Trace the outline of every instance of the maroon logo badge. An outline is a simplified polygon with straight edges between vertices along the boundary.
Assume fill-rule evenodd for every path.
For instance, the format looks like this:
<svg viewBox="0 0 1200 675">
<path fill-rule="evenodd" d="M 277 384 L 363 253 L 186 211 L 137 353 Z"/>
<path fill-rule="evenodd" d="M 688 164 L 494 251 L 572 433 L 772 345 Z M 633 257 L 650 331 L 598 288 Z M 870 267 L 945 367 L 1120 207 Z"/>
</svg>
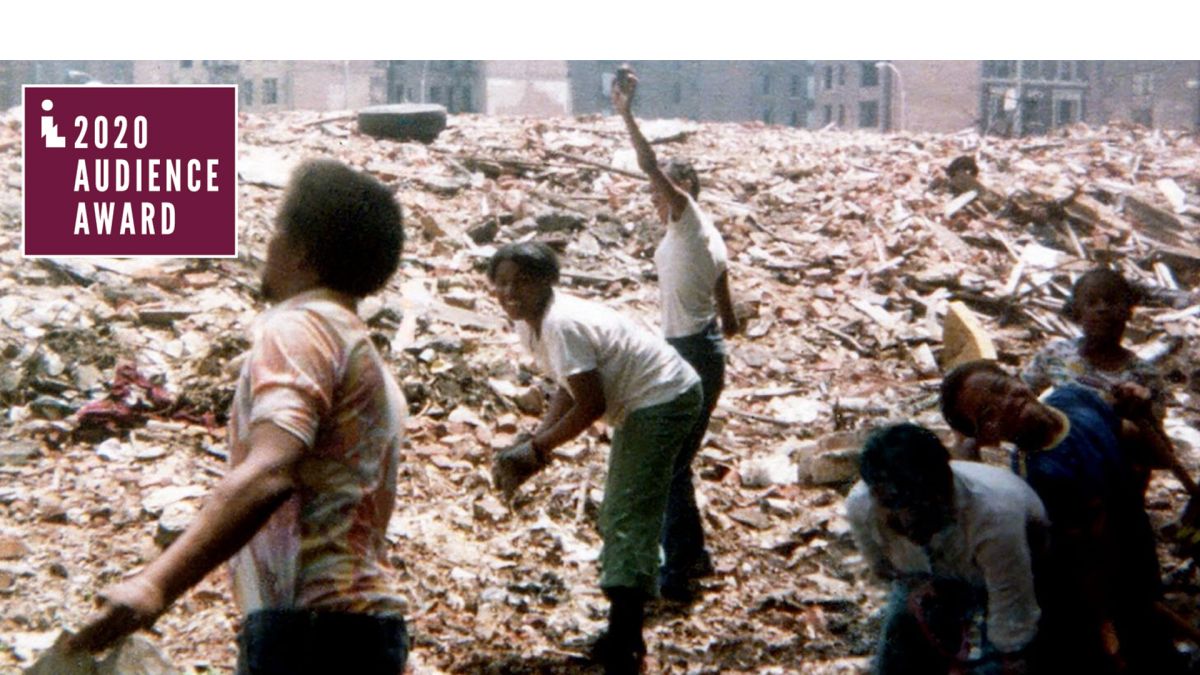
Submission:
<svg viewBox="0 0 1200 675">
<path fill-rule="evenodd" d="M 236 90 L 234 86 L 25 86 L 24 90 L 24 255 L 31 257 L 110 256 L 236 257 L 237 253 L 236 171 L 235 166 L 237 123 Z"/>
</svg>

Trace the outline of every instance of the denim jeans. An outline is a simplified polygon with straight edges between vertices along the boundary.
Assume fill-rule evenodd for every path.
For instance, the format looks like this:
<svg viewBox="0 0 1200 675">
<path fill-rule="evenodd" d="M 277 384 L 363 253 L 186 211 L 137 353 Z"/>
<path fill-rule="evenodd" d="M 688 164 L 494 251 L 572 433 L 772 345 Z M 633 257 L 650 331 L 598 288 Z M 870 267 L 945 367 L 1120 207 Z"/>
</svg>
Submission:
<svg viewBox="0 0 1200 675">
<path fill-rule="evenodd" d="M 403 672 L 408 652 L 408 638 L 403 618 L 377 617 L 361 614 L 280 609 L 253 611 L 245 619 L 238 637 L 239 653 L 236 675 L 326 675 L 340 673 L 353 673 L 357 675 L 396 675 Z"/>
<path fill-rule="evenodd" d="M 665 555 L 661 579 L 663 584 L 684 582 L 690 575 L 690 570 L 708 562 L 701 518 L 696 504 L 691 465 L 703 442 L 711 415 L 723 387 L 725 366 L 725 344 L 714 320 L 700 333 L 680 338 L 671 338 L 667 340 L 696 371 L 700 377 L 704 396 L 701 413 L 675 460 L 661 542 Z"/>
</svg>

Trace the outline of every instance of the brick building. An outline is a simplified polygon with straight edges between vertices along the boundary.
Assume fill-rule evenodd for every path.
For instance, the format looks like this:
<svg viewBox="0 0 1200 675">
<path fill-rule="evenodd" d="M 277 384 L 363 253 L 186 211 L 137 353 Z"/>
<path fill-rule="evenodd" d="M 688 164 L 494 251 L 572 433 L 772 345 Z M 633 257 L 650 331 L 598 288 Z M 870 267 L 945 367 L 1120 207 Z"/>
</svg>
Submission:
<svg viewBox="0 0 1200 675">
<path fill-rule="evenodd" d="M 568 70 L 567 61 L 528 60 L 524 61 L 483 61 L 485 86 L 482 110 L 490 115 L 559 116 L 571 115 L 571 99 L 567 76 Z"/>
<path fill-rule="evenodd" d="M 978 99 L 980 68 L 978 61 L 894 61 L 861 60 L 857 61 L 814 61 L 813 113 L 809 118 L 809 128 L 819 129 L 832 125 L 842 129 L 905 130 L 935 132 L 955 132 L 978 124 Z"/>
<path fill-rule="evenodd" d="M 386 101 L 387 62 L 373 61 L 182 61 L 134 61 L 134 80 L 140 84 L 237 84 L 239 88 L 239 107 L 241 111 L 256 112 L 275 110 L 339 110 L 352 109 Z"/>
<path fill-rule="evenodd" d="M 449 113 L 465 112 L 474 113 L 483 111 L 484 70 L 482 61 L 448 60 L 430 60 L 426 61 L 387 61 L 386 90 L 386 102 L 434 103 L 444 105 Z"/>
<path fill-rule="evenodd" d="M 889 112 L 883 84 L 884 80 L 875 60 L 861 61 L 816 61 L 811 65 L 814 78 L 813 97 L 813 113 L 807 121 L 810 128 L 823 128 L 831 125 L 844 129 L 885 129 L 891 126 L 891 120 L 886 118 Z"/>
<path fill-rule="evenodd" d="M 1024 135 L 1045 133 L 1055 128 L 1092 119 L 1090 112 L 1096 97 L 1092 85 L 1093 73 L 1099 62 L 1055 60 L 1031 61 L 1012 61 L 982 61 L 982 87 L 980 91 L 980 103 L 982 131 L 1007 135 Z"/>
<path fill-rule="evenodd" d="M 83 84 L 89 82 L 98 82 L 110 84 L 128 84 L 134 82 L 134 61 L 63 61 L 0 61 L 0 111 L 21 104 L 22 85 L 29 84 L 55 85 L 60 84 Z"/>
<path fill-rule="evenodd" d="M 1093 82 L 1093 94 L 1087 121 L 1096 124 L 1120 121 L 1136 123 L 1151 127 L 1200 131 L 1200 61 L 1097 61 Z"/>
<path fill-rule="evenodd" d="M 636 111 L 640 118 L 683 118 L 701 121 L 744 121 L 757 120 L 770 124 L 805 127 L 810 101 L 809 63 L 804 61 L 569 61 L 568 66 L 572 110 L 576 114 L 611 113 L 611 83 L 618 68 L 628 62 L 640 79 Z"/>
</svg>

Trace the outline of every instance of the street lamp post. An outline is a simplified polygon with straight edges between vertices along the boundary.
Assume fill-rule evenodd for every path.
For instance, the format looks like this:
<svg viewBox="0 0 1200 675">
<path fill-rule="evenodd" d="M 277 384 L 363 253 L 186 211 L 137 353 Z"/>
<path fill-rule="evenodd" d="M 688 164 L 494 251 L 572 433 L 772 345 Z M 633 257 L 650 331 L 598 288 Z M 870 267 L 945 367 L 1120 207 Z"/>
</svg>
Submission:
<svg viewBox="0 0 1200 675">
<path fill-rule="evenodd" d="M 892 62 L 886 61 L 880 61 L 875 63 L 875 67 L 881 70 L 885 68 L 889 69 L 895 76 L 900 97 L 900 122 L 899 126 L 900 130 L 906 129 L 907 115 L 907 111 L 906 96 L 900 71 Z"/>
</svg>

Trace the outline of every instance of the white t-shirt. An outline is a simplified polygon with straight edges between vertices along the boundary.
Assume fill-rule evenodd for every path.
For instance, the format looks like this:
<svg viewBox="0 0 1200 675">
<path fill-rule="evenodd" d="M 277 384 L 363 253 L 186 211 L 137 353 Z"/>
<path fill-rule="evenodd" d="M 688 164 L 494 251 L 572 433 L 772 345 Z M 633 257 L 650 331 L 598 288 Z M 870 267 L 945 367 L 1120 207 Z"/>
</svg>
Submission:
<svg viewBox="0 0 1200 675">
<path fill-rule="evenodd" d="M 530 325 L 522 320 L 516 324 L 522 343 L 539 364 L 558 384 L 569 389 L 568 377 L 592 370 L 598 370 L 606 402 L 605 418 L 612 426 L 619 426 L 631 411 L 671 401 L 700 381 L 692 367 L 665 341 L 605 306 L 554 291 L 542 322 L 540 337 L 535 335 Z"/>
<path fill-rule="evenodd" d="M 727 267 L 727 251 L 723 238 L 706 213 L 702 212 L 694 200 L 688 195 L 687 204 L 679 219 L 668 224 L 665 235 L 655 252 L 654 261 L 658 272 L 662 311 L 662 326 L 664 335 L 669 338 L 683 337 L 695 334 L 704 329 L 716 316 L 714 289 L 717 280 Z"/>
<path fill-rule="evenodd" d="M 1026 482 L 1008 470 L 973 462 L 953 461 L 951 467 L 954 478 L 954 522 L 935 535 L 924 549 L 886 525 L 866 484 L 860 480 L 846 499 L 845 508 L 852 534 L 864 558 L 879 573 L 890 568 L 900 573 L 932 573 L 961 578 L 987 590 L 987 629 L 989 640 L 1002 651 L 1009 652 L 1023 648 L 1035 636 L 1041 612 L 1035 596 L 1027 531 L 1029 523 L 1049 524 L 1042 502 Z"/>
</svg>

